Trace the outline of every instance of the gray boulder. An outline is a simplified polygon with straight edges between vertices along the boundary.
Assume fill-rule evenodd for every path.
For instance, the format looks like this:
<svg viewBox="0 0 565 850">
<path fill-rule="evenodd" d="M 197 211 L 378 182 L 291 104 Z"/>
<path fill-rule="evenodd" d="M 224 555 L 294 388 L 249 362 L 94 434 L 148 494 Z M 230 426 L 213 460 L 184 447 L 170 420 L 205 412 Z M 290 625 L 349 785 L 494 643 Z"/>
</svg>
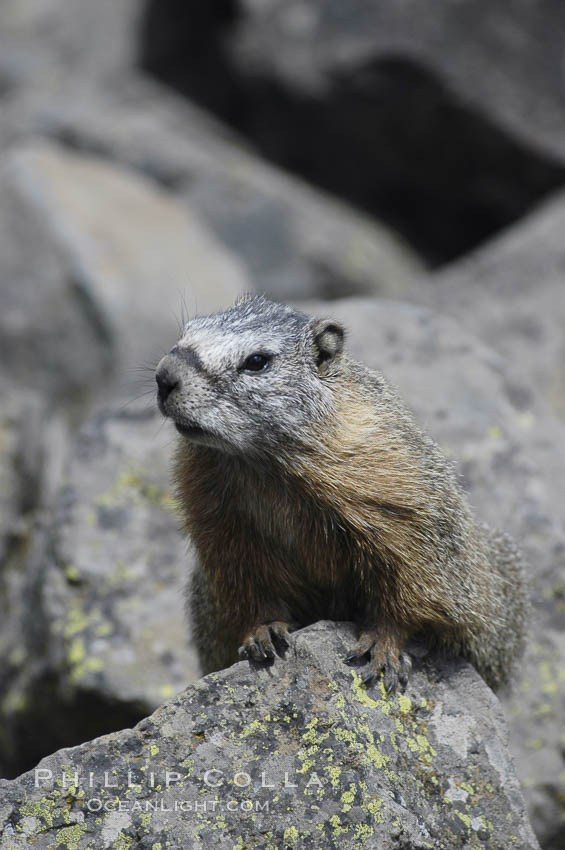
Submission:
<svg viewBox="0 0 565 850">
<path fill-rule="evenodd" d="M 134 723 L 200 675 L 195 653 L 189 644 L 183 608 L 183 587 L 191 560 L 175 514 L 168 473 L 171 442 L 150 399 L 150 406 L 128 405 L 111 414 L 98 414 L 84 426 L 74 444 L 54 508 L 35 523 L 27 549 L 14 553 L 8 574 L 11 580 L 6 600 L 9 616 L 1 633 L 3 700 L 0 710 L 5 771 L 20 771 L 58 747 Z"/>
<path fill-rule="evenodd" d="M 205 0 L 193 0 L 188 10 L 182 0 L 149 1 L 141 29 L 141 62 L 153 74 L 228 120 L 270 158 L 372 213 L 399 230 L 431 263 L 438 264 L 459 256 L 531 209 L 538 200 L 565 181 L 565 79 L 561 56 L 561 34 L 565 28 L 565 7 L 559 2 L 440 0 L 431 9 L 417 0 L 355 0 L 346 6 L 338 0 L 275 0 L 263 3 L 244 0 L 211 10 Z"/>
<path fill-rule="evenodd" d="M 435 3 L 432 15 L 416 0 L 383 0 L 377 5 L 360 0 L 353 0 L 345 11 L 338 0 L 326 0 L 259 3 L 248 0 L 238 2 L 240 17 L 228 49 L 258 74 L 274 74 L 283 84 L 315 92 L 327 91 L 339 82 L 339 75 L 351 74 L 371 60 L 406 57 L 439 73 L 461 99 L 473 104 L 496 122 L 503 123 L 514 135 L 527 139 L 533 147 L 544 147 L 563 162 L 563 140 L 565 136 L 565 117 L 563 111 L 564 70 L 558 61 L 560 34 L 565 26 L 565 10 L 560 3 L 524 3 L 519 0 L 495 0 L 486 5 L 474 0 L 454 4 L 446 0 Z"/>
<path fill-rule="evenodd" d="M 44 597 L 50 628 L 52 660 L 55 666 L 68 659 L 70 681 L 78 688 L 97 691 L 119 701 L 139 703 L 147 713 L 199 675 L 194 653 L 188 646 L 183 608 L 183 584 L 190 559 L 175 509 L 169 473 L 170 457 L 174 441 L 163 426 L 152 395 L 148 407 L 129 405 L 114 413 L 98 414 L 80 430 L 53 519 L 52 560 L 44 578 Z"/>
<path fill-rule="evenodd" d="M 227 304 L 251 286 L 237 262 L 186 207 L 182 209 L 171 196 L 146 180 L 92 157 L 79 156 L 49 145 L 36 145 L 7 153 L 0 166 L 0 275 L 3 308 L 0 317 L 0 354 L 4 367 L 25 384 L 40 388 L 51 400 L 64 397 L 82 400 L 97 387 L 107 398 L 112 377 L 133 379 L 132 370 L 149 357 L 157 361 L 159 353 L 176 339 L 183 300 L 188 309 L 206 312 Z"/>
<path fill-rule="evenodd" d="M 110 0 L 99 0 L 94 5 L 87 0 L 75 0 L 71 6 L 64 0 L 19 0 L 3 3 L 0 9 L 0 96 L 27 85 L 37 86 L 41 80 L 48 78 L 62 82 L 70 75 L 76 75 L 78 70 L 87 79 L 94 77 L 106 77 L 131 65 L 134 61 L 136 28 L 142 9 L 141 0 L 120 0 L 119 4 Z"/>
<path fill-rule="evenodd" d="M 19 84 L 6 87 L 2 101 L 3 120 L 0 126 L 0 146 L 21 145 L 38 136 L 54 138 L 69 146 L 124 163 L 183 195 L 225 245 L 245 260 L 254 288 L 282 298 L 306 296 L 329 297 L 346 294 L 399 294 L 422 265 L 406 244 L 390 230 L 275 169 L 247 150 L 241 140 L 192 105 L 135 72 L 133 67 L 144 4 L 139 0 L 127 0 L 119 4 L 104 1 L 94 5 L 79 0 L 71 8 L 58 0 L 43 5 L 36 0 L 25 0 L 25 13 L 0 12 L 0 22 L 4 22 L 6 64 L 13 67 Z M 199 23 L 193 15 L 191 25 L 194 30 Z"/>
<path fill-rule="evenodd" d="M 36 574 L 33 570 L 31 553 L 36 547 L 36 518 L 51 502 L 60 484 L 68 432 L 62 420 L 51 412 L 39 393 L 26 390 L 2 375 L 0 379 L 0 395 L 2 402 L 0 413 L 0 692 L 2 696 L 0 707 L 0 772 L 25 762 L 12 759 L 18 751 L 18 759 L 26 743 L 7 719 L 18 718 L 29 705 L 30 691 L 24 684 L 34 681 L 36 670 L 34 653 L 29 651 L 31 635 L 37 619 Z"/>
<path fill-rule="evenodd" d="M 283 300 L 292 297 L 335 297 L 347 294 L 368 294 L 402 297 L 424 268 L 407 244 L 383 225 L 291 177 L 258 157 L 232 132 L 194 106 L 143 76 L 124 74 L 110 86 L 78 85 L 71 79 L 64 86 L 42 87 L 21 92 L 4 107 L 4 121 L 0 129 L 0 145 L 19 144 L 34 135 L 53 138 L 68 146 L 106 158 L 157 181 L 197 212 L 223 245 L 238 256 L 245 265 L 252 288 Z"/>
<path fill-rule="evenodd" d="M 341 661 L 353 638 L 352 629 L 321 623 L 295 634 L 286 658 L 266 669 L 254 670 L 245 661 L 196 683 L 137 726 L 55 754 L 13 782 L 0 781 L 0 812 L 3 850 L 60 846 L 76 850 L 137 847 L 254 848 L 403 848 L 407 850 L 475 848 L 531 850 L 539 846 L 531 830 L 506 744 L 506 730 L 498 703 L 471 668 L 461 662 L 419 665 L 405 694 L 386 698 L 378 688 L 367 694 L 356 671 L 348 669 Z"/>
<path fill-rule="evenodd" d="M 492 346 L 505 357 L 509 369 L 529 388 L 535 387 L 553 406 L 561 417 L 565 419 L 565 287 L 564 283 L 565 253 L 565 195 L 561 192 L 521 222 L 470 256 L 447 268 L 431 280 L 430 285 L 414 291 L 415 298 L 455 317 L 465 327 Z M 515 401 L 527 410 L 529 391 L 524 388 L 522 401 L 517 394 Z"/>
<path fill-rule="evenodd" d="M 52 497 L 53 477 L 48 471 L 56 464 L 56 451 L 49 455 L 45 450 L 45 433 L 50 431 L 51 422 L 46 405 L 39 394 L 23 388 L 12 382 L 5 376 L 0 376 L 0 396 L 2 400 L 0 411 L 0 566 L 5 563 L 12 549 L 27 530 L 27 519 L 32 512 Z"/>
</svg>

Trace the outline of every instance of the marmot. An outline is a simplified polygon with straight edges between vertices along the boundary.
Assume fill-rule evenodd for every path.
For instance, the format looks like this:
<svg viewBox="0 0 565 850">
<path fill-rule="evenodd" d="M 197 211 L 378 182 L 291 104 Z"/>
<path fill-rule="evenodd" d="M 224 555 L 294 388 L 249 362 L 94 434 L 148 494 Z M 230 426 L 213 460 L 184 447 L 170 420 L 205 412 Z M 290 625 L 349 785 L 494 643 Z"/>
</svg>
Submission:
<svg viewBox="0 0 565 850">
<path fill-rule="evenodd" d="M 324 619 L 355 621 L 360 639 L 345 661 L 367 662 L 365 684 L 375 681 L 382 671 L 387 691 L 406 682 L 411 664 L 404 645 L 413 635 L 469 660 L 494 690 L 506 683 L 524 642 L 526 595 L 521 558 L 510 538 L 477 522 L 448 462 L 435 442 L 420 430 L 413 417 L 383 376 L 352 360 L 344 350 L 344 330 L 335 320 L 317 319 L 261 296 L 240 301 L 225 312 L 189 320 L 178 343 L 159 363 L 156 374 L 159 407 L 180 432 L 175 471 L 183 520 L 197 551 L 199 565 L 190 579 L 189 598 L 195 640 L 205 673 L 228 666 L 243 655 L 258 661 L 272 659 L 288 645 L 288 630 Z"/>
</svg>

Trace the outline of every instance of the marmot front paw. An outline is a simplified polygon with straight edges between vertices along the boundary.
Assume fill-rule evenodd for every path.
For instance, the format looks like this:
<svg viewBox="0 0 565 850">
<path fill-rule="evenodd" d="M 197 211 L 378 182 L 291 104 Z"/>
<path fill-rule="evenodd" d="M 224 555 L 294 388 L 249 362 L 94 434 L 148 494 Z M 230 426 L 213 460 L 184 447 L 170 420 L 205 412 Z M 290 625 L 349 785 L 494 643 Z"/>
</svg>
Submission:
<svg viewBox="0 0 565 850">
<path fill-rule="evenodd" d="M 367 686 L 373 685 L 382 671 L 384 687 L 387 693 L 395 691 L 400 684 L 403 688 L 407 683 L 412 664 L 410 656 L 399 648 L 395 641 L 389 636 L 385 637 L 377 630 L 363 632 L 353 650 L 345 656 L 344 663 L 351 664 L 368 663 L 367 671 L 362 677 L 363 683 Z"/>
<path fill-rule="evenodd" d="M 261 662 L 273 660 L 278 655 L 282 658 L 289 645 L 288 623 L 281 621 L 274 621 L 257 627 L 247 635 L 238 650 L 239 657 L 243 659 L 247 658 L 254 661 Z"/>
</svg>

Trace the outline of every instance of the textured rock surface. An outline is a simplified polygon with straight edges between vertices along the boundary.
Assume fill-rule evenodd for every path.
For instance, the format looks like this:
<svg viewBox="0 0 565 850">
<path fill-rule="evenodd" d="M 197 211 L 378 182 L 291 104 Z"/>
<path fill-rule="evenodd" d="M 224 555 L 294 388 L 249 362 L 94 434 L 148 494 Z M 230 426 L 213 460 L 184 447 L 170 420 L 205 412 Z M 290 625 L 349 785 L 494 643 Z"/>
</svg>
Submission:
<svg viewBox="0 0 565 850">
<path fill-rule="evenodd" d="M 148 712 L 199 674 L 194 653 L 188 649 L 183 608 L 183 585 L 187 570 L 187 544 L 180 532 L 169 480 L 169 461 L 174 439 L 164 428 L 151 398 L 149 410 L 128 406 L 116 413 L 97 416 L 80 430 L 54 519 L 53 562 L 45 577 L 45 603 L 51 626 L 53 664 L 68 658 L 71 681 L 75 687 L 109 694 L 115 700 L 138 702 Z"/>
<path fill-rule="evenodd" d="M 113 168 L 99 159 L 77 156 L 53 147 L 37 146 L 7 154 L 0 175 L 0 277 L 3 282 L 0 357 L 16 376 L 55 397 L 69 392 L 80 393 L 104 381 L 105 394 L 109 375 L 124 374 L 174 341 L 183 300 L 189 309 L 207 311 L 229 303 L 250 285 L 237 262 L 208 232 L 194 215 L 149 181 Z"/>
<path fill-rule="evenodd" d="M 183 608 L 183 584 L 189 559 L 174 507 L 168 474 L 172 438 L 161 426 L 161 415 L 151 406 L 148 410 L 126 407 L 114 414 L 100 414 L 81 429 L 54 517 L 53 562 L 45 577 L 45 603 L 51 626 L 53 662 L 69 659 L 70 679 L 75 687 L 108 693 L 113 699 L 140 703 L 145 711 L 152 710 L 166 697 L 178 692 L 186 683 L 197 676 L 196 656 L 188 650 Z"/>
<path fill-rule="evenodd" d="M 62 80 L 70 74 L 82 73 L 88 78 L 103 76 L 121 70 L 132 63 L 135 49 L 135 29 L 141 8 L 139 0 L 99 0 L 94 4 L 86 0 L 74 0 L 71 11 L 65 0 L 5 0 L 0 11 L 1 18 L 0 37 L 0 93 L 6 93 L 25 85 L 36 85 L 46 78 Z"/>
<path fill-rule="evenodd" d="M 171 437 L 161 428 L 160 416 L 155 410 L 129 406 L 113 414 L 95 416 L 79 433 L 53 515 L 36 528 L 30 552 L 14 557 L 10 575 L 19 576 L 19 604 L 14 605 L 7 626 L 18 616 L 19 629 L 8 628 L 3 632 L 4 698 L 1 710 L 4 755 L 9 771 L 37 762 L 39 757 L 61 746 L 138 720 L 199 675 L 195 654 L 188 644 L 183 606 L 183 587 L 190 559 L 174 513 L 168 478 Z M 34 622 L 26 625 L 21 604 L 34 598 Z M 8 664 L 12 655 L 21 664 Z M 36 720 L 45 712 L 40 728 Z"/>
<path fill-rule="evenodd" d="M 0 695 L 0 772 L 9 769 L 12 756 L 24 743 L 7 721 L 8 717 L 18 716 L 28 695 L 22 687 L 12 688 L 14 681 L 33 680 L 34 659 L 29 657 L 27 650 L 36 615 L 35 585 L 30 572 L 22 566 L 29 561 L 35 538 L 34 531 L 35 517 L 51 502 L 60 483 L 61 470 L 65 454 L 65 443 L 68 438 L 67 430 L 62 421 L 51 413 L 39 394 L 25 389 L 3 376 L 0 380 L 0 396 L 2 400 L 0 416 Z"/>
<path fill-rule="evenodd" d="M 565 287 L 564 281 L 565 263 L 565 195 L 561 193 L 499 238 L 486 245 L 479 251 L 442 272 L 425 287 L 419 287 L 414 296 L 454 316 L 468 329 L 491 345 L 505 357 L 511 370 L 529 387 L 535 387 L 554 407 L 561 417 L 565 418 Z M 527 393 L 522 402 L 527 407 Z"/>
<path fill-rule="evenodd" d="M 75 87 L 71 81 L 64 87 L 49 87 L 20 94 L 5 105 L 4 122 L 0 129 L 0 144 L 14 143 L 32 133 L 55 138 L 73 147 L 98 153 L 154 178 L 183 197 L 223 243 L 245 262 L 253 287 L 277 297 L 334 297 L 346 294 L 382 294 L 400 297 L 423 267 L 409 247 L 384 226 L 296 180 L 254 155 L 237 137 L 194 106 L 147 79 L 124 75 L 110 86 Z"/>
<path fill-rule="evenodd" d="M 21 534 L 25 534 L 25 516 L 36 508 L 46 497 L 45 465 L 48 460 L 45 455 L 46 408 L 38 394 L 17 386 L 5 377 L 0 376 L 0 395 L 2 402 L 0 413 L 0 564 L 4 564 L 15 541 Z"/>
<path fill-rule="evenodd" d="M 506 730 L 497 701 L 471 668 L 462 663 L 430 665 L 416 671 L 405 694 L 385 699 L 379 689 L 369 695 L 360 684 L 360 677 L 340 661 L 353 638 L 352 630 L 320 623 L 295 635 L 286 657 L 269 669 L 256 671 L 245 662 L 198 682 L 136 727 L 48 757 L 33 771 L 12 782 L 0 781 L 0 809 L 3 829 L 2 850 L 59 846 L 80 850 L 116 847 L 265 848 L 404 848 L 408 850 L 471 848 L 537 848 L 506 747 Z"/>
</svg>

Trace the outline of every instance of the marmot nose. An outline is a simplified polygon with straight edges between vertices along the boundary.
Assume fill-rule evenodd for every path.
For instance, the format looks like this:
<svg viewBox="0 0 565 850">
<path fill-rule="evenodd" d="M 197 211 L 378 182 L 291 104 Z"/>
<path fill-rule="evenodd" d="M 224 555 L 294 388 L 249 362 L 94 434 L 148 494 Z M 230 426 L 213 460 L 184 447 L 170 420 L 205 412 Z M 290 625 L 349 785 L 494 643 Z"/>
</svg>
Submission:
<svg viewBox="0 0 565 850">
<path fill-rule="evenodd" d="M 155 376 L 158 387 L 158 397 L 161 404 L 164 404 L 167 400 L 172 391 L 180 385 L 180 378 L 172 372 L 168 367 L 164 366 L 158 369 Z"/>
</svg>

